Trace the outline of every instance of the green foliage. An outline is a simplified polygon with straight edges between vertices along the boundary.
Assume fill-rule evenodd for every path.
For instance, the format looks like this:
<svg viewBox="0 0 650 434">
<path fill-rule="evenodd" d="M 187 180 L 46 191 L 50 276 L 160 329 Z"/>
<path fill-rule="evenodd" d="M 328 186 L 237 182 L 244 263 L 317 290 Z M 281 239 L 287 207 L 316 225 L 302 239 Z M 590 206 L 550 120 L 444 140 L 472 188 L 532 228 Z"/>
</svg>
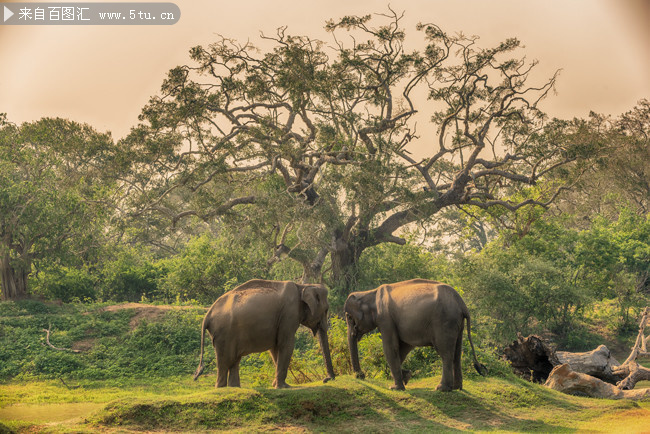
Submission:
<svg viewBox="0 0 650 434">
<path fill-rule="evenodd" d="M 97 286 L 97 278 L 87 267 L 77 268 L 61 266 L 62 267 L 50 267 L 40 271 L 35 277 L 32 286 L 32 292 L 50 300 L 61 300 L 62 302 L 81 301 L 91 301 L 96 299 L 97 295 L 96 284 Z"/>
<path fill-rule="evenodd" d="M 525 236 L 504 232 L 499 239 L 480 252 L 465 256 L 458 265 L 458 279 L 483 327 L 489 328 L 493 342 L 504 345 L 517 334 L 552 332 L 558 343 L 568 349 L 588 349 L 595 339 L 584 329 L 585 313 L 594 302 L 606 298 L 614 298 L 620 306 L 616 316 L 619 329 L 633 326 L 639 309 L 649 302 L 646 289 L 650 260 L 648 216 L 640 216 L 624 208 L 616 222 L 597 217 L 590 229 L 579 231 L 570 228 L 563 218 L 542 218 L 531 223 Z"/>
<path fill-rule="evenodd" d="M 197 300 L 202 303 L 209 304 L 225 292 L 253 278 L 263 278 L 266 272 L 261 266 L 264 262 L 252 252 L 237 248 L 235 244 L 222 238 L 215 238 L 210 233 L 206 233 L 190 240 L 181 253 L 174 257 L 160 262 L 168 272 L 161 280 L 160 286 L 167 299 L 184 301 L 189 300 Z"/>
<path fill-rule="evenodd" d="M 603 218 L 596 218 L 591 229 L 581 232 L 575 249 L 576 261 L 580 266 L 581 277 L 590 284 L 590 288 L 598 299 L 607 298 L 614 298 L 618 301 L 620 321 L 619 328 L 624 329 L 634 327 L 636 314 L 644 303 L 648 303 L 648 294 L 650 290 L 650 213 L 644 216 L 635 214 L 631 210 L 624 208 L 616 221 L 609 221 Z"/>
<path fill-rule="evenodd" d="M 490 317 L 494 322 L 485 322 L 479 327 L 494 326 L 492 336 L 496 343 L 503 344 L 514 337 L 519 332 L 526 334 L 550 330 L 563 339 L 577 326 L 582 312 L 589 300 L 581 287 L 577 286 L 568 278 L 570 274 L 549 260 L 534 256 L 524 250 L 515 248 L 503 249 L 496 245 L 484 250 L 480 255 L 468 256 L 460 267 L 462 288 L 478 311 L 478 319 L 483 316 Z"/>
<path fill-rule="evenodd" d="M 436 255 L 428 251 L 423 247 L 413 244 L 413 239 L 408 243 L 402 246 L 390 243 L 385 243 L 366 249 L 360 259 L 359 266 L 358 290 L 372 289 L 382 284 L 412 279 L 416 277 L 440 281 L 447 281 L 451 276 L 450 268 L 447 260 L 444 256 Z"/>
<path fill-rule="evenodd" d="M 104 311 L 101 305 L 72 304 L 60 306 L 51 306 L 38 302 L 21 301 L 0 304 L 0 380 L 15 378 L 31 379 L 35 378 L 112 379 L 118 382 L 128 378 L 160 377 L 174 375 L 189 375 L 196 367 L 200 338 L 200 324 L 204 313 L 202 309 L 180 309 L 172 311 L 163 311 L 153 316 L 154 320 L 138 319 L 138 312 L 132 309 Z M 40 343 L 46 338 L 43 329 L 51 329 L 50 342 L 60 348 L 83 348 L 81 353 L 54 350 Z"/>
<path fill-rule="evenodd" d="M 0 124 L 0 231 L 3 235 L 0 244 L 0 256 L 2 260 L 3 298 L 14 298 L 24 296 L 27 290 L 29 276 L 34 262 L 60 260 L 78 262 L 93 251 L 94 241 L 100 238 L 105 210 L 104 205 L 112 186 L 105 176 L 108 171 L 112 146 L 110 135 L 98 133 L 89 126 L 61 119 L 46 119 L 31 123 L 25 123 L 19 126 L 8 123 Z"/>
<path fill-rule="evenodd" d="M 139 301 L 145 299 L 163 298 L 158 288 L 158 279 L 164 275 L 164 267 L 154 262 L 144 249 L 132 248 L 123 248 L 116 251 L 113 258 L 102 262 L 99 274 L 100 282 L 99 296 L 104 300 L 121 301 Z"/>
</svg>

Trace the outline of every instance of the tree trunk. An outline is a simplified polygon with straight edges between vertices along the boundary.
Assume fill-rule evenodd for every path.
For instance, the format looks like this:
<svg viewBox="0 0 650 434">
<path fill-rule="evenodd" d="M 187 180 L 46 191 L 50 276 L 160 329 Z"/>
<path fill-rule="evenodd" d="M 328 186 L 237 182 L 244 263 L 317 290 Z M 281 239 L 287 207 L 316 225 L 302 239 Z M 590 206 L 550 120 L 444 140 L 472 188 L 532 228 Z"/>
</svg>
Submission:
<svg viewBox="0 0 650 434">
<path fill-rule="evenodd" d="M 650 397 L 650 388 L 633 390 L 637 382 L 650 379 L 650 370 L 638 364 L 635 360 L 640 356 L 649 356 L 648 347 L 650 336 L 646 337 L 643 330 L 650 319 L 650 307 L 646 307 L 640 321 L 638 336 L 630 355 L 622 365 L 612 358 L 608 348 L 602 345 L 592 351 L 583 353 L 557 352 L 537 336 L 521 337 L 505 350 L 505 358 L 509 360 L 518 374 L 536 379 L 542 379 L 548 363 L 555 366 L 546 379 L 546 386 L 565 393 L 594 397 L 617 399 L 638 399 Z"/>
<path fill-rule="evenodd" d="M 611 355 L 610 351 L 604 344 L 589 352 L 576 353 L 560 351 L 556 351 L 546 342 L 537 336 L 532 335 L 525 338 L 521 336 L 504 351 L 505 358 L 509 361 L 517 374 L 526 379 L 537 382 L 545 382 L 553 368 L 563 364 L 569 365 L 572 371 L 592 376 L 611 384 L 616 384 L 626 376 L 613 370 L 620 365 Z"/>
<path fill-rule="evenodd" d="M 650 397 L 650 389 L 628 390 L 624 390 L 614 385 L 605 382 L 595 377 L 585 374 L 573 371 L 569 365 L 565 363 L 554 368 L 545 384 L 548 387 L 568 394 L 601 398 L 614 399 L 641 399 Z"/>
<path fill-rule="evenodd" d="M 9 253 L 8 252 L 0 256 L 0 267 L 2 290 L 2 301 L 24 299 L 27 294 L 27 281 L 29 273 L 23 269 L 19 268 L 17 269 L 12 266 Z"/>
<path fill-rule="evenodd" d="M 537 382 L 545 382 L 554 366 L 559 365 L 555 352 L 542 338 L 533 335 L 525 338 L 520 334 L 517 340 L 504 350 L 504 358 L 509 361 L 516 374 L 530 381 Z"/>
<path fill-rule="evenodd" d="M 621 365 L 611 355 L 610 351 L 605 345 L 601 345 L 590 352 L 576 353 L 557 351 L 556 354 L 558 359 L 561 364 L 569 364 L 573 371 L 589 375 L 597 378 L 611 384 L 615 384 L 623 378 L 624 376 L 614 374 L 613 368 Z"/>
<path fill-rule="evenodd" d="M 332 273 L 333 282 L 334 286 L 341 289 L 341 295 L 346 296 L 355 289 L 357 281 L 358 269 L 358 261 L 363 251 L 357 247 L 356 243 L 348 241 L 339 236 L 334 238 L 331 251 Z"/>
<path fill-rule="evenodd" d="M 303 269 L 303 274 L 301 278 L 301 283 L 305 284 L 312 283 L 323 283 L 323 274 L 322 269 L 325 259 L 329 253 L 327 249 L 323 248 L 316 256 L 311 262 L 301 262 Z"/>
<path fill-rule="evenodd" d="M 644 367 L 635 362 L 631 362 L 622 366 L 614 367 L 613 370 L 614 374 L 618 375 L 623 379 L 616 384 L 621 390 L 630 390 L 634 388 L 637 382 L 642 381 L 650 381 L 650 369 Z"/>
</svg>

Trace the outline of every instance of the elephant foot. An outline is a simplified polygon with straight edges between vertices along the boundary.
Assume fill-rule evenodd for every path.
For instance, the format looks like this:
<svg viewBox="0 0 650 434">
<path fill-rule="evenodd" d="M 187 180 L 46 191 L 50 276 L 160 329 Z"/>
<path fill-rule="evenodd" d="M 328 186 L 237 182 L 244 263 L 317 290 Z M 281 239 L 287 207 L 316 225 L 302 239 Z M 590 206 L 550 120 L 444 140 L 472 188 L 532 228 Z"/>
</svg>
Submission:
<svg viewBox="0 0 650 434">
<path fill-rule="evenodd" d="M 410 370 L 403 370 L 402 372 L 402 376 L 404 385 L 407 385 L 409 381 L 412 377 L 412 374 Z"/>
<path fill-rule="evenodd" d="M 436 388 L 436 390 L 446 392 L 452 391 L 452 387 L 445 385 L 444 386 L 441 382 Z"/>
<path fill-rule="evenodd" d="M 278 384 L 277 383 L 273 386 L 277 389 L 287 389 L 292 387 L 286 383 L 282 383 Z"/>
<path fill-rule="evenodd" d="M 398 385 L 397 384 L 390 386 L 390 389 L 393 390 L 404 391 L 405 389 L 404 384 Z"/>
</svg>

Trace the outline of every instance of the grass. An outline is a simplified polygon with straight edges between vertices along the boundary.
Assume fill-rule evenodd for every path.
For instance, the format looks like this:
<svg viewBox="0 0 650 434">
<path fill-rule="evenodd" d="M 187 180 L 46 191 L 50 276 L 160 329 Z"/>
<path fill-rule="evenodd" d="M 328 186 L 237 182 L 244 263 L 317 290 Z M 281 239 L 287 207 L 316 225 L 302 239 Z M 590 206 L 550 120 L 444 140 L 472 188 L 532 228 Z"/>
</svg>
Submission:
<svg viewBox="0 0 650 434">
<path fill-rule="evenodd" d="M 133 381 L 120 387 L 90 381 L 73 390 L 53 381 L 3 384 L 0 388 L 0 421 L 5 427 L 18 431 L 84 432 L 175 431 L 235 430 L 248 431 L 284 430 L 330 432 L 457 431 L 461 430 L 511 432 L 573 432 L 583 430 L 595 432 L 647 432 L 650 419 L 650 401 L 641 402 L 602 400 L 569 396 L 514 378 L 475 378 L 467 380 L 463 391 L 445 393 L 434 390 L 439 378 L 426 378 L 413 381 L 405 392 L 390 391 L 388 380 L 361 381 L 348 376 L 342 376 L 327 384 L 311 383 L 284 390 L 257 387 L 214 389 L 214 376 L 210 375 L 194 382 L 189 378 L 174 378 L 155 383 Z"/>
<path fill-rule="evenodd" d="M 440 379 L 430 374 L 440 372 L 438 363 L 427 352 L 406 361 L 424 378 L 413 379 L 405 392 L 391 391 L 384 374 L 380 342 L 365 341 L 363 364 L 369 375 L 374 362 L 376 374 L 363 381 L 344 375 L 329 383 L 308 382 L 287 390 L 270 389 L 272 371 L 268 357 L 252 357 L 242 364 L 242 389 L 215 389 L 214 357 L 206 350 L 208 365 L 205 375 L 195 382 L 191 376 L 198 361 L 199 327 L 204 308 L 155 308 L 148 306 L 69 305 L 57 306 L 31 302 L 0 303 L 0 432 L 74 432 L 203 431 L 222 430 L 249 431 L 384 432 L 407 431 L 428 432 L 475 431 L 520 432 L 648 432 L 650 428 L 650 401 L 640 402 L 601 400 L 568 396 L 514 377 L 503 363 L 479 353 L 484 362 L 490 364 L 491 376 L 486 379 L 472 373 L 468 364 L 464 391 L 445 393 L 434 390 Z M 295 350 L 291 384 L 308 377 L 296 374 L 302 370 L 314 378 L 323 378 L 322 360 L 309 333 L 298 335 L 301 351 Z M 330 339 L 337 372 L 342 372 L 347 356 L 344 325 L 333 323 Z M 42 329 L 52 325 L 54 344 L 68 348 L 84 343 L 82 353 L 57 352 L 44 346 Z M 432 370 L 416 370 L 424 365 Z"/>
</svg>

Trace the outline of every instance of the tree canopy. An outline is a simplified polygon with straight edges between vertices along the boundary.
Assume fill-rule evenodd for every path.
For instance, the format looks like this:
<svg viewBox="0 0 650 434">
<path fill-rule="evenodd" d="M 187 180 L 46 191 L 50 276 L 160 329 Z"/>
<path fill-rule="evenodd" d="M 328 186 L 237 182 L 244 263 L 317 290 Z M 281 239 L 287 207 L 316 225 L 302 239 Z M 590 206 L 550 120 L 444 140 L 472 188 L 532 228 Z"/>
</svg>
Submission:
<svg viewBox="0 0 650 434">
<path fill-rule="evenodd" d="M 100 217 L 105 209 L 104 203 L 110 191 L 106 183 L 100 181 L 104 168 L 111 165 L 106 153 L 110 151 L 112 140 L 109 135 L 98 133 L 89 126 L 61 119 L 46 119 L 17 126 L 8 122 L 4 117 L 0 120 L 0 269 L 2 273 L 2 300 L 25 297 L 27 291 L 28 277 L 35 261 L 44 258 L 60 258 L 66 255 L 84 255 L 93 247 L 88 238 L 99 229 Z"/>
<path fill-rule="evenodd" d="M 152 97 L 140 116 L 141 122 L 122 143 L 134 162 L 128 187 L 137 193 L 137 213 L 157 212 L 167 215 L 174 223 L 187 216 L 247 227 L 266 239 L 273 248 L 268 264 L 289 257 L 303 264 L 303 280 L 320 279 L 326 260 L 331 264 L 333 283 L 348 286 L 354 278 L 356 264 L 364 249 L 385 242 L 405 244 L 401 231 L 410 224 L 431 221 L 443 209 L 470 205 L 481 208 L 501 207 L 511 212 L 527 205 L 547 205 L 559 193 L 556 185 L 544 184 L 527 196 L 516 193 L 536 184 L 554 170 L 578 158 L 582 149 L 566 141 L 537 105 L 553 89 L 557 73 L 541 84 L 529 84 L 529 74 L 537 64 L 516 56 L 520 41 L 511 38 L 493 48 L 480 48 L 478 38 L 447 34 L 435 24 L 420 24 L 416 30 L 421 48 L 408 49 L 400 15 L 392 11 L 386 15 L 341 18 L 325 25 L 331 37 L 328 43 L 305 36 L 290 36 L 283 27 L 273 37 L 263 36 L 263 43 L 272 47 L 261 52 L 249 42 L 242 44 L 224 37 L 209 46 L 191 48 L 192 64 L 171 69 L 157 96 Z M 425 113 L 434 127 L 421 137 L 416 129 L 415 114 Z"/>
</svg>

